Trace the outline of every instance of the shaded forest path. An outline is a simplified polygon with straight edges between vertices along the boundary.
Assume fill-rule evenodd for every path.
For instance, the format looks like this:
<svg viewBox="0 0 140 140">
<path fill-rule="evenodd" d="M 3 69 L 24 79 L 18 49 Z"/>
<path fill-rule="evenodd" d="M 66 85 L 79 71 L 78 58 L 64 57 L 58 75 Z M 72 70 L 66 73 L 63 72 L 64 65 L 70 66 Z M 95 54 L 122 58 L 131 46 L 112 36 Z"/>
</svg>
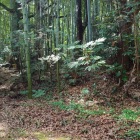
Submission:
<svg viewBox="0 0 140 140">
<path fill-rule="evenodd" d="M 3 98 L 4 100 L 4 95 L 5 97 L 7 93 L 7 95 L 13 92 L 10 91 L 10 90 L 13 84 L 14 84 L 14 80 L 18 78 L 18 73 L 13 70 L 9 70 L 8 68 L 0 67 L 0 139 L 2 139 L 7 135 L 9 131 L 8 129 L 8 125 L 6 121 L 5 122 L 5 117 L 3 115 L 3 111 L 4 103 L 5 105 Z"/>
<path fill-rule="evenodd" d="M 14 111 L 16 107 L 20 106 L 20 102 L 22 102 L 22 100 L 25 104 L 27 102 L 25 100 L 20 98 L 18 95 L 16 99 L 15 98 L 19 91 L 13 91 L 12 88 L 16 86 L 15 83 L 15 81 L 19 79 L 19 73 L 14 70 L 9 70 L 8 68 L 0 67 L 0 140 L 70 140 L 70 138 L 68 137 L 64 137 L 60 135 L 51 133 L 45 133 L 42 131 L 32 131 L 28 132 L 28 131 L 30 128 L 25 132 L 22 127 L 20 127 L 16 128 L 16 124 L 14 125 L 15 122 L 13 121 L 12 120 L 14 118 L 14 114 L 16 117 L 16 113 L 18 113 L 18 112 Z M 19 107 L 19 112 L 21 111 L 22 111 Z M 31 103 L 32 105 L 32 100 Z M 21 99 L 17 99 L 19 98 Z M 13 116 L 13 118 L 11 117 Z"/>
<path fill-rule="evenodd" d="M 110 93 L 116 84 L 111 81 L 111 85 L 109 80 L 104 81 L 102 77 L 103 75 L 98 75 L 98 77 L 93 77 L 91 81 L 78 86 L 68 87 L 61 95 L 57 93 L 46 93 L 45 97 L 38 98 L 30 100 L 25 96 L 18 94 L 20 90 L 27 90 L 20 87 L 24 84 L 20 82 L 19 78 L 18 73 L 13 70 L 9 70 L 5 68 L 0 68 L 0 140 L 102 140 L 126 140 L 130 136 L 122 137 L 124 135 L 132 129 L 137 131 L 139 129 L 140 119 L 139 121 L 140 111 L 140 103 L 130 98 L 125 97 L 123 93 Z M 92 93 L 86 94 L 81 95 L 81 90 L 86 87 Z M 91 87 L 95 81 L 97 86 L 92 91 Z M 140 135 L 137 135 L 138 140 Z"/>
</svg>

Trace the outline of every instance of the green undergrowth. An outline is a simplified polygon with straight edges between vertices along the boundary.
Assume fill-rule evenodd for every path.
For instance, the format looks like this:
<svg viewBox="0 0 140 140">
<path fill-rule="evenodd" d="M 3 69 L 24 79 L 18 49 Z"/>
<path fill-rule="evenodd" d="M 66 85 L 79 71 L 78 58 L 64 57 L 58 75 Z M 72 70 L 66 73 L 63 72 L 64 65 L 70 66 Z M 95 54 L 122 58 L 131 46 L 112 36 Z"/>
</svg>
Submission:
<svg viewBox="0 0 140 140">
<path fill-rule="evenodd" d="M 62 110 L 68 111 L 73 110 L 77 113 L 78 113 L 78 116 L 84 118 L 90 115 L 94 116 L 96 115 L 98 116 L 106 114 L 110 114 L 111 117 L 115 119 L 117 124 L 118 124 L 118 127 L 120 127 L 120 131 L 124 130 L 123 134 L 118 134 L 118 137 L 121 138 L 126 139 L 139 140 L 140 138 L 140 127 L 139 130 L 137 126 L 140 122 L 140 108 L 136 108 L 132 109 L 128 108 L 122 109 L 118 111 L 113 109 L 113 108 L 102 107 L 98 106 L 97 108 L 93 109 L 88 109 L 85 107 L 79 104 L 74 102 L 66 103 L 62 100 L 58 100 L 60 101 L 51 101 L 50 104 L 54 107 L 59 109 Z M 132 130 L 132 126 L 133 124 L 133 128 Z"/>
<path fill-rule="evenodd" d="M 136 130 L 132 129 L 128 131 L 124 134 L 124 138 L 126 139 L 139 140 L 140 138 L 140 130 Z"/>
<path fill-rule="evenodd" d="M 126 109 L 122 109 L 120 113 L 119 113 L 114 117 L 116 118 L 119 125 L 120 125 L 120 129 L 124 131 L 125 132 L 118 137 L 128 140 L 126 139 L 135 140 L 139 140 L 140 138 L 140 126 L 139 128 L 140 120 L 140 108 L 135 108 L 131 109 L 125 108 Z"/>
<path fill-rule="evenodd" d="M 72 110 L 83 116 L 94 115 L 98 115 L 109 114 L 113 113 L 114 110 L 113 109 L 109 109 L 108 111 L 108 109 L 104 109 L 100 107 L 97 108 L 99 109 L 85 109 L 87 108 L 79 104 L 74 102 L 69 102 L 71 103 L 67 104 L 63 101 L 61 100 L 59 101 L 53 101 L 49 103 L 54 107 L 56 107 L 60 109 L 61 110 L 70 111 Z"/>
<path fill-rule="evenodd" d="M 120 136 L 123 138 L 127 140 L 127 139 L 132 140 L 139 140 L 140 138 L 140 127 L 138 130 L 132 129 L 131 129 L 126 132 L 125 133 L 123 136 Z"/>
<path fill-rule="evenodd" d="M 129 109 L 127 108 L 125 109 L 124 109 L 115 117 L 119 120 L 117 121 L 124 121 L 127 122 L 125 121 L 132 122 L 140 122 L 140 108 Z"/>
<path fill-rule="evenodd" d="M 140 113 L 140 108 L 135 108 L 137 109 L 124 109 L 122 110 L 120 115 L 118 115 L 118 120 L 126 120 L 130 121 L 139 122 L 140 120 L 139 121 Z"/>
</svg>

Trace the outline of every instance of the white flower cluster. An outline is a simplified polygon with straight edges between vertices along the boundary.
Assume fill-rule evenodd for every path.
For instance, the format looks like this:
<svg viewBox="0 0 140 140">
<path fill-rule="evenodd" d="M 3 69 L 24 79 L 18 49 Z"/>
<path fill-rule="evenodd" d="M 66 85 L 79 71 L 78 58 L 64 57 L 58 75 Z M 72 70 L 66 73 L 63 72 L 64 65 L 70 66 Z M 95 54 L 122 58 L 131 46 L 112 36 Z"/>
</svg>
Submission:
<svg viewBox="0 0 140 140">
<path fill-rule="evenodd" d="M 10 52 L 10 50 L 8 46 L 5 46 L 3 52 Z"/>
<path fill-rule="evenodd" d="M 47 62 L 53 64 L 54 64 L 60 60 L 62 58 L 58 55 L 57 55 L 51 54 L 53 55 L 47 56 Z"/>
<path fill-rule="evenodd" d="M 101 43 L 105 41 L 107 39 L 103 37 L 104 38 L 100 38 L 96 40 L 95 39 L 95 43 Z"/>
<path fill-rule="evenodd" d="M 86 48 L 90 46 L 94 46 L 94 41 L 91 41 L 87 43 L 84 45 L 84 48 Z"/>
<path fill-rule="evenodd" d="M 103 37 L 104 38 L 100 38 L 94 41 L 91 41 L 85 44 L 84 47 L 85 48 L 90 47 L 101 44 L 107 39 Z"/>
<path fill-rule="evenodd" d="M 52 66 L 60 60 L 62 58 L 58 55 L 51 54 L 53 55 L 50 55 L 46 57 L 39 58 L 39 60 L 43 61 L 41 62 L 47 61 L 50 65 L 51 66 Z"/>
</svg>

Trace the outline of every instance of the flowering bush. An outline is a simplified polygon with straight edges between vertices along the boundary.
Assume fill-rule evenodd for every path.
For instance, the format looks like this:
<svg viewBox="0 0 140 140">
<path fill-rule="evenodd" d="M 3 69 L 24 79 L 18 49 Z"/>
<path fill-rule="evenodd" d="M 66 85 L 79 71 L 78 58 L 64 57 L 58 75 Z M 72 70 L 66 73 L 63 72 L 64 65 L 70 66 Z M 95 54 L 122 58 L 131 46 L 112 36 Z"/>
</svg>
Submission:
<svg viewBox="0 0 140 140">
<path fill-rule="evenodd" d="M 42 63 L 45 61 L 47 61 L 50 65 L 51 66 L 52 66 L 60 60 L 62 58 L 58 55 L 57 55 L 51 54 L 53 55 L 50 55 L 46 57 L 39 58 L 40 61 L 41 59 Z"/>
</svg>

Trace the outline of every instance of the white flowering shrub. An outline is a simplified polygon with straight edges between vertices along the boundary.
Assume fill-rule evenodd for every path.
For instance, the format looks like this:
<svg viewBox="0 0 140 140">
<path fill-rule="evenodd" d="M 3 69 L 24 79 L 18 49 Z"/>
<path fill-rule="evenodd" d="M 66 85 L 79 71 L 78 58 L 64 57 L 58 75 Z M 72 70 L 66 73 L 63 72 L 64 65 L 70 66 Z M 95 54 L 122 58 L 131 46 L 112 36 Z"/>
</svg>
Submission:
<svg viewBox="0 0 140 140">
<path fill-rule="evenodd" d="M 37 59 L 40 60 L 43 64 L 45 60 L 46 61 L 48 62 L 50 66 L 52 66 L 60 60 L 62 58 L 58 55 L 55 55 L 53 54 L 46 57 L 44 57 Z"/>
<path fill-rule="evenodd" d="M 91 41 L 85 44 L 79 45 L 78 48 L 81 49 L 83 52 L 83 56 L 80 57 L 74 61 L 69 63 L 68 66 L 70 69 L 74 69 L 72 68 L 76 69 L 81 66 L 84 66 L 87 71 L 95 70 L 105 65 L 105 60 L 102 59 L 102 57 L 97 55 L 96 52 L 96 46 L 103 44 L 103 42 L 107 39 L 105 38 L 100 38 L 94 41 Z M 77 47 L 73 46 L 71 47 L 70 48 L 70 49 L 74 49 L 77 48 Z"/>
<path fill-rule="evenodd" d="M 107 39 L 103 37 L 104 38 L 100 38 L 94 41 L 91 41 L 85 44 L 83 48 L 84 49 L 95 46 L 103 44 L 103 42 Z"/>
</svg>

